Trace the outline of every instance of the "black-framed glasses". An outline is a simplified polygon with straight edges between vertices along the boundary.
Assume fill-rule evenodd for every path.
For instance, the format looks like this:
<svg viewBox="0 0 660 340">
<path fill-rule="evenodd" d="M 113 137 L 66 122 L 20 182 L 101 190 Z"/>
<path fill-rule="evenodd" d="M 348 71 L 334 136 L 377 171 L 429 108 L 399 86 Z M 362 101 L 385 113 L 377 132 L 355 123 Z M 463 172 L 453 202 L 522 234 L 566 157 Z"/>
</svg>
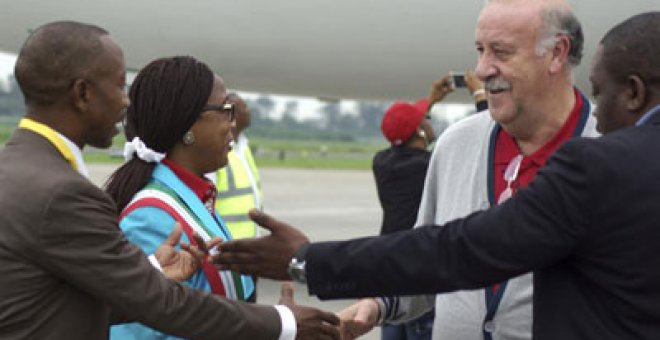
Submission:
<svg viewBox="0 0 660 340">
<path fill-rule="evenodd" d="M 221 113 L 225 113 L 228 114 L 230 122 L 234 121 L 236 117 L 235 112 L 235 105 L 232 103 L 225 103 L 221 105 L 207 105 L 202 108 L 202 112 L 209 111 L 213 111 Z"/>
</svg>

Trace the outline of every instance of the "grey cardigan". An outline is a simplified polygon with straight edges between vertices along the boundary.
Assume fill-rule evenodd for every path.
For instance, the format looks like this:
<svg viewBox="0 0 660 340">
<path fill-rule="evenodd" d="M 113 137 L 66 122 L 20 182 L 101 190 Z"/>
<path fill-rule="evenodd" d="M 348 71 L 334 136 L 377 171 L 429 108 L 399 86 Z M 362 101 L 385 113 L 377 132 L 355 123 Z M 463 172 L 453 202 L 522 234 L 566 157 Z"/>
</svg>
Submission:
<svg viewBox="0 0 660 340">
<path fill-rule="evenodd" d="M 446 130 L 437 141 L 432 156 L 426 178 L 416 226 L 435 224 L 439 225 L 489 207 L 488 190 L 488 162 L 491 134 L 496 125 L 489 112 L 482 112 L 455 123 Z M 531 339 L 532 313 L 532 273 L 510 280 L 492 321 L 485 325 L 486 310 L 485 293 L 483 289 L 468 291 L 459 291 L 435 296 L 435 316 L 433 340 L 484 340 L 483 328 L 487 326 L 494 340 L 506 340 Z M 386 306 L 385 321 L 395 323 L 406 322 L 433 308 L 433 295 L 390 298 L 382 299 Z M 596 138 L 595 120 L 590 114 L 580 136 Z"/>
</svg>

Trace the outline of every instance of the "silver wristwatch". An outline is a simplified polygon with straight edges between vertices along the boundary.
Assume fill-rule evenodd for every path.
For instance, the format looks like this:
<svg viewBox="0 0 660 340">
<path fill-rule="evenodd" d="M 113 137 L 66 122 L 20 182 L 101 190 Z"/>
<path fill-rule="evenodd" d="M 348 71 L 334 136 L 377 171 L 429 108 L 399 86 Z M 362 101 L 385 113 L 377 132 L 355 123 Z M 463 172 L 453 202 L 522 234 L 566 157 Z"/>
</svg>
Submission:
<svg viewBox="0 0 660 340">
<path fill-rule="evenodd" d="M 305 258 L 309 244 L 302 245 L 297 252 L 296 251 L 289 264 L 287 271 L 292 280 L 299 283 L 306 283 L 306 273 L 305 268 L 306 262 L 306 258 Z"/>
</svg>

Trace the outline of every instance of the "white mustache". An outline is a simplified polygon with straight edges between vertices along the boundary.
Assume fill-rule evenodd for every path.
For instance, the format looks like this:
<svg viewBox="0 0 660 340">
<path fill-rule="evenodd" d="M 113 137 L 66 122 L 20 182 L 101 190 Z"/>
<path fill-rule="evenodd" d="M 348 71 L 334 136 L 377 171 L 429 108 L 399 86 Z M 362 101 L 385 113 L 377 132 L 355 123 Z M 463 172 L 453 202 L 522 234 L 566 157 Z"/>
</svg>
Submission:
<svg viewBox="0 0 660 340">
<path fill-rule="evenodd" d="M 497 91 L 510 90 L 511 88 L 511 84 L 507 80 L 500 78 L 492 78 L 485 81 L 485 89 L 488 91 Z"/>
</svg>

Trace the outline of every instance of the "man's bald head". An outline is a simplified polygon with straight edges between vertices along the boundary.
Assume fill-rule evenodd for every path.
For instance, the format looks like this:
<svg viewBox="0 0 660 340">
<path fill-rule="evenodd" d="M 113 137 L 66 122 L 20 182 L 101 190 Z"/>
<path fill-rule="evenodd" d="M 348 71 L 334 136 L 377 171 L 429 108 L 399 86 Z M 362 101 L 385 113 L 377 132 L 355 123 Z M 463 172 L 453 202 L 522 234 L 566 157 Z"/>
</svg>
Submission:
<svg viewBox="0 0 660 340">
<path fill-rule="evenodd" d="M 15 67 L 15 76 L 28 106 L 36 105 L 41 106 L 50 105 L 56 102 L 69 90 L 76 79 L 87 77 L 96 70 L 98 57 L 105 51 L 99 37 L 109 35 L 107 31 L 97 26 L 69 21 L 60 21 L 46 24 L 36 29 L 28 38 L 21 49 Z"/>
</svg>

